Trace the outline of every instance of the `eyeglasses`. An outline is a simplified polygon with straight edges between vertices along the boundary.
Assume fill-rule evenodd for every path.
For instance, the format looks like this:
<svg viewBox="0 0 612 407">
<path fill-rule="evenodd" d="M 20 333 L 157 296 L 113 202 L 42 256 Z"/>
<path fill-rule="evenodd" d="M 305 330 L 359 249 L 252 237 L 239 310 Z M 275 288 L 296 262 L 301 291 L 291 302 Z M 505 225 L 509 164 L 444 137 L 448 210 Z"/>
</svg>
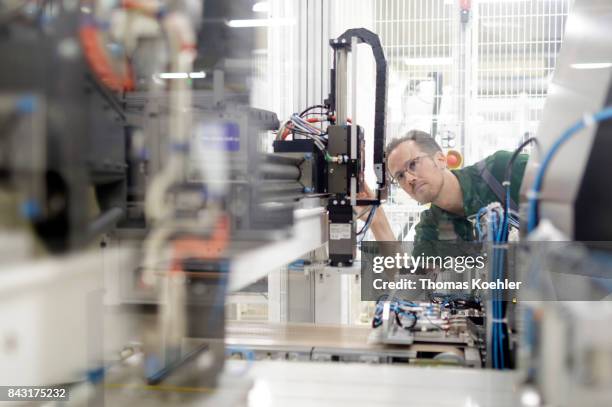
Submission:
<svg viewBox="0 0 612 407">
<path fill-rule="evenodd" d="M 415 176 L 419 168 L 420 163 L 422 158 L 427 157 L 431 157 L 431 155 L 426 154 L 418 156 L 410 160 L 407 160 L 401 170 L 391 177 L 391 183 L 395 185 L 402 184 L 405 182 L 406 178 L 405 176 L 406 172 L 410 173 L 411 175 Z"/>
</svg>

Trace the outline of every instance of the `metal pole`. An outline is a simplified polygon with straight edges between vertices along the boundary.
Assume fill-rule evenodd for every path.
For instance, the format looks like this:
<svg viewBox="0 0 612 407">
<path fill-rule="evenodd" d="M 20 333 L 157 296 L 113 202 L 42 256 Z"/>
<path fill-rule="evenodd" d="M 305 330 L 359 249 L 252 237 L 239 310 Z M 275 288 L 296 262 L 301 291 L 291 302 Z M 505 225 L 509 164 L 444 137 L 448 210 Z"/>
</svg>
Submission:
<svg viewBox="0 0 612 407">
<path fill-rule="evenodd" d="M 347 80 L 348 50 L 345 48 L 339 48 L 336 53 L 336 87 L 335 91 L 336 99 L 336 123 L 339 125 L 345 125 L 348 111 Z"/>
</svg>

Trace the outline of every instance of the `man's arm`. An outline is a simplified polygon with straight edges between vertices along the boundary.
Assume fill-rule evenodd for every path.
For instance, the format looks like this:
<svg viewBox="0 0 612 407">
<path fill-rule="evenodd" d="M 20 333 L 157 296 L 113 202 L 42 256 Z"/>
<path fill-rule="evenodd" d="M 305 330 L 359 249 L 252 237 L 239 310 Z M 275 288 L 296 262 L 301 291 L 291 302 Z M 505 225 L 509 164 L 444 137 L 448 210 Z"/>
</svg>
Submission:
<svg viewBox="0 0 612 407">
<path fill-rule="evenodd" d="M 396 241 L 396 237 L 395 237 L 391 228 L 387 217 L 381 205 L 376 211 L 370 227 L 377 241 Z"/>
</svg>

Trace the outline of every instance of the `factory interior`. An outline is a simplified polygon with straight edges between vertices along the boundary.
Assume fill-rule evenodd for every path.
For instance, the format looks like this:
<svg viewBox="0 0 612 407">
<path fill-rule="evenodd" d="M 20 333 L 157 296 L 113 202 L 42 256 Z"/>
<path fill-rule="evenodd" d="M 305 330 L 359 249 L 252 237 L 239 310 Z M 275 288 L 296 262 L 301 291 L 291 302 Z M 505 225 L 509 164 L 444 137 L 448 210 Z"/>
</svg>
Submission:
<svg viewBox="0 0 612 407">
<path fill-rule="evenodd" d="M 294 407 L 309 406 L 612 407 L 612 186 L 612 75 L 612 0 L 0 0 L 0 406 L 197 406 Z"/>
</svg>

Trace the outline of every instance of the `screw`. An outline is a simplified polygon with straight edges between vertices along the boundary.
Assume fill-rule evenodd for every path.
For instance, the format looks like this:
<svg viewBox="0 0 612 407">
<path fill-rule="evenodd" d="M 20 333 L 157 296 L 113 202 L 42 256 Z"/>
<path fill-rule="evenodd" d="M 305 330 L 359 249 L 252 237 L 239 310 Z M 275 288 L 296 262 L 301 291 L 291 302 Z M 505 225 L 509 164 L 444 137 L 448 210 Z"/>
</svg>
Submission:
<svg viewBox="0 0 612 407">
<path fill-rule="evenodd" d="M 341 205 L 345 205 L 346 203 L 346 201 L 345 200 L 341 200 Z"/>
<path fill-rule="evenodd" d="M 333 202 L 333 205 L 337 205 L 338 203 L 337 199 L 336 201 L 335 199 Z"/>
</svg>

